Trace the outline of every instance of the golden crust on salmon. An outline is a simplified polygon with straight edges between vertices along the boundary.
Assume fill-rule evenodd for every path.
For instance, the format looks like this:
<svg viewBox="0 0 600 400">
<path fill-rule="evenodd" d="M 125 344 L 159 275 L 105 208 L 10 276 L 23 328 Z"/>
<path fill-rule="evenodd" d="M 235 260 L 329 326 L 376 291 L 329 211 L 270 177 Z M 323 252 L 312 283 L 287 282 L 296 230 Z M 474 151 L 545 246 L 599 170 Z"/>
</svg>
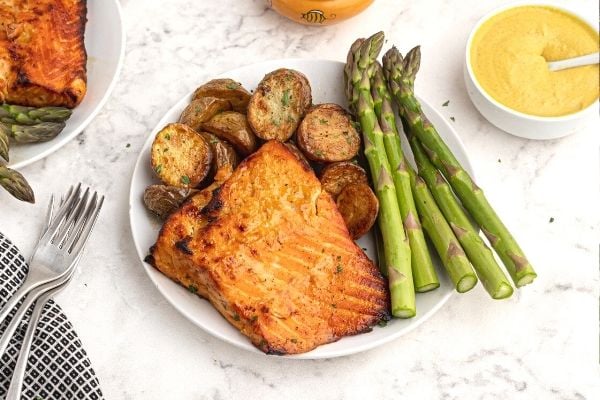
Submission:
<svg viewBox="0 0 600 400">
<path fill-rule="evenodd" d="M 387 285 L 374 264 L 352 240 L 331 196 L 323 189 L 311 169 L 305 166 L 281 143 L 270 141 L 241 163 L 230 178 L 211 194 L 205 191 L 193 197 L 166 220 L 148 259 L 160 272 L 209 300 L 227 320 L 249 338 L 255 346 L 270 354 L 291 354 L 309 351 L 320 345 L 335 341 L 342 337 L 367 331 L 380 320 L 389 318 Z"/>
<path fill-rule="evenodd" d="M 45 106 L 62 106 L 72 108 L 76 107 L 86 94 L 86 69 L 87 57 L 84 42 L 84 37 L 87 9 L 85 0 L 0 0 L 0 102 L 38 107 Z"/>
</svg>

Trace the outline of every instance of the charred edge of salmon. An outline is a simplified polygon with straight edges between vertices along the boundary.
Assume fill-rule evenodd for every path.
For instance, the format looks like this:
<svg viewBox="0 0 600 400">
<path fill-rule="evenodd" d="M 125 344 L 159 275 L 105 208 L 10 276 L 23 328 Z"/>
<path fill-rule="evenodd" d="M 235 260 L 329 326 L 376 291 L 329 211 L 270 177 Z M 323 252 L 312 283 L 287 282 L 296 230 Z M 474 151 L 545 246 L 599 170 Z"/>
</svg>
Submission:
<svg viewBox="0 0 600 400">
<path fill-rule="evenodd" d="M 186 237 L 176 242 L 175 243 L 175 247 L 182 252 L 188 255 L 192 255 L 194 254 L 192 250 L 188 246 L 191 239 L 190 237 Z"/>
</svg>

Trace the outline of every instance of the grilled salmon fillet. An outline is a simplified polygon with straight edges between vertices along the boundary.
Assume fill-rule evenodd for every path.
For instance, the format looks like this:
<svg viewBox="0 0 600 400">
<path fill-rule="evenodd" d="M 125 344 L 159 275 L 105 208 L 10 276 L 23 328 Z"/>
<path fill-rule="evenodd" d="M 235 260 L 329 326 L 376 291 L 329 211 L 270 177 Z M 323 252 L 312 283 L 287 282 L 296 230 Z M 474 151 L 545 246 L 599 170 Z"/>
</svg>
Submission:
<svg viewBox="0 0 600 400">
<path fill-rule="evenodd" d="M 30 106 L 60 106 L 75 108 L 86 94 L 86 69 L 87 57 L 84 42 L 84 37 L 87 9 L 85 0 L 0 0 L 0 102 Z"/>
<path fill-rule="evenodd" d="M 200 192 L 189 200 L 165 222 L 147 260 L 165 275 L 210 301 L 227 320 L 249 338 L 255 346 L 270 354 L 290 354 L 306 352 L 322 344 L 333 342 L 344 336 L 365 332 L 382 319 L 389 318 L 387 285 L 374 264 L 352 240 L 332 198 L 321 186 L 311 169 L 304 165 L 281 143 L 271 140 L 240 164 L 231 177 L 216 190 Z"/>
</svg>

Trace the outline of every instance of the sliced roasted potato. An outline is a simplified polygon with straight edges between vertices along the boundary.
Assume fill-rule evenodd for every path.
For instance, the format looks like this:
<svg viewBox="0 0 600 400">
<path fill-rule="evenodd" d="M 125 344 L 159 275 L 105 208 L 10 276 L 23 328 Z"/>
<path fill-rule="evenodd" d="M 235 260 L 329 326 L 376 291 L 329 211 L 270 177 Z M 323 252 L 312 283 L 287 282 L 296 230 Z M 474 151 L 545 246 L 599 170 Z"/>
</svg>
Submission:
<svg viewBox="0 0 600 400">
<path fill-rule="evenodd" d="M 214 79 L 197 88 L 193 95 L 193 99 L 198 99 L 204 97 L 215 97 L 229 101 L 234 111 L 245 113 L 250 99 L 251 95 L 240 83 L 230 79 Z"/>
<path fill-rule="evenodd" d="M 305 76 L 300 72 L 288 69 L 278 69 L 266 75 L 259 84 L 248 105 L 248 121 L 253 130 L 258 137 L 265 140 L 278 140 L 284 143 L 293 135 L 312 101 L 310 84 Z"/>
<path fill-rule="evenodd" d="M 347 185 L 338 196 L 336 202 L 339 210 L 353 239 L 357 239 L 361 237 L 369 231 L 375 222 L 379 211 L 379 204 L 377 198 L 368 184 L 361 183 Z"/>
<path fill-rule="evenodd" d="M 249 126 L 245 115 L 234 111 L 228 111 L 217 114 L 209 121 L 203 125 L 203 129 L 213 134 L 219 138 L 228 142 L 243 156 L 247 156 L 257 149 L 257 139 Z"/>
<path fill-rule="evenodd" d="M 201 184 L 210 173 L 214 158 L 213 150 L 209 142 L 189 126 L 178 123 L 168 125 L 157 134 L 151 147 L 151 161 L 153 169 L 162 182 L 168 185 L 183 188 L 193 188 Z"/>
<path fill-rule="evenodd" d="M 309 162 L 303 154 L 297 147 L 293 142 L 287 142 L 283 144 L 296 156 L 296 157 L 306 168 L 310 169 L 311 167 Z"/>
<path fill-rule="evenodd" d="M 214 97 L 201 97 L 194 100 L 185 108 L 180 117 L 179 122 L 187 125 L 200 132 L 203 123 L 207 122 L 218 113 L 231 110 L 231 103 L 227 100 Z"/>
<path fill-rule="evenodd" d="M 367 175 L 364 169 L 358 165 L 352 162 L 339 162 L 328 165 L 322 170 L 320 179 L 323 189 L 330 193 L 334 199 L 335 199 L 346 186 L 352 184 L 368 184 L 368 180 Z"/>
<path fill-rule="evenodd" d="M 233 172 L 239 162 L 239 158 L 233 147 L 225 141 L 221 140 L 211 133 L 205 132 L 199 132 L 199 134 L 209 141 L 213 149 L 215 160 L 215 169 L 213 177 L 212 177 L 215 182 L 224 182 Z"/>
<path fill-rule="evenodd" d="M 307 113 L 298 128 L 297 135 L 297 142 L 298 146 L 308 158 L 314 161 L 325 162 L 333 162 L 350 160 L 356 156 L 360 149 L 361 140 L 358 133 L 352 124 L 349 114 L 340 106 L 336 104 L 329 103 L 315 106 Z"/>
<path fill-rule="evenodd" d="M 162 219 L 164 219 L 174 211 L 178 209 L 185 200 L 192 194 L 198 191 L 194 189 L 180 188 L 172 186 L 160 185 L 150 185 L 144 190 L 143 200 L 148 210 L 152 212 Z"/>
</svg>

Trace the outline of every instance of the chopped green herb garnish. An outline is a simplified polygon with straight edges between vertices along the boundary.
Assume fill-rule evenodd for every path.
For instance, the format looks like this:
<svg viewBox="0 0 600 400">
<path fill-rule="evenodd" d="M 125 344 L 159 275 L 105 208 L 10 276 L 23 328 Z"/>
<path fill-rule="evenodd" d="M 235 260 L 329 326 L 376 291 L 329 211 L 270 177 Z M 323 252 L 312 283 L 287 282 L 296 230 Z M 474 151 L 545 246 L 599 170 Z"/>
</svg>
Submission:
<svg viewBox="0 0 600 400">
<path fill-rule="evenodd" d="M 553 223 L 555 219 L 553 218 L 555 217 L 550 217 L 549 222 L 549 223 Z"/>
<path fill-rule="evenodd" d="M 272 117 L 271 120 L 272 124 L 276 126 L 280 126 L 281 124 L 281 122 Z"/>
<path fill-rule="evenodd" d="M 240 316 L 236 313 L 233 314 L 233 319 L 236 321 L 240 321 Z"/>
<path fill-rule="evenodd" d="M 443 107 L 447 107 L 449 104 L 449 100 L 448 100 L 442 104 Z"/>
<path fill-rule="evenodd" d="M 455 122 L 455 117 L 451 116 L 450 119 L 451 120 L 454 122 Z"/>
<path fill-rule="evenodd" d="M 498 162 L 499 163 L 501 163 L 501 159 L 499 157 Z"/>
<path fill-rule="evenodd" d="M 194 294 L 197 293 L 197 287 L 193 285 L 189 285 L 188 287 L 188 291 Z"/>
<path fill-rule="evenodd" d="M 339 274 L 340 273 L 343 271 L 343 267 L 341 265 L 337 265 L 336 272 L 337 273 Z"/>
<path fill-rule="evenodd" d="M 381 320 L 378 322 L 378 326 L 383 327 L 387 326 L 388 322 L 388 321 L 381 319 L 383 320 Z"/>
<path fill-rule="evenodd" d="M 158 174 L 160 174 L 162 170 L 162 165 L 160 164 L 155 167 L 155 172 Z"/>
<path fill-rule="evenodd" d="M 253 315 L 250 320 L 252 321 L 250 322 L 256 322 L 258 318 L 258 317 L 257 315 Z"/>
<path fill-rule="evenodd" d="M 290 95 L 290 89 L 286 89 L 283 94 L 281 101 L 281 102 L 283 106 L 287 106 L 289 105 L 291 96 Z"/>
<path fill-rule="evenodd" d="M 323 156 L 323 152 L 320 150 L 316 150 L 315 153 L 316 156 L 322 158 Z"/>
<path fill-rule="evenodd" d="M 227 89 L 234 90 L 238 89 L 240 85 L 240 84 L 235 82 L 231 82 L 226 85 Z"/>
<path fill-rule="evenodd" d="M 183 183 L 185 185 L 189 185 L 190 183 L 190 178 L 188 176 L 184 175 L 181 178 L 181 183 Z"/>
<path fill-rule="evenodd" d="M 320 124 L 328 124 L 328 120 L 326 119 L 321 119 L 323 118 L 319 119 Z"/>
<path fill-rule="evenodd" d="M 171 139 L 171 135 L 168 133 L 167 132 L 164 136 L 166 140 L 170 140 Z"/>
<path fill-rule="evenodd" d="M 129 144 L 128 142 L 125 147 L 128 148 L 132 147 L 131 146 L 130 142 Z"/>
</svg>

